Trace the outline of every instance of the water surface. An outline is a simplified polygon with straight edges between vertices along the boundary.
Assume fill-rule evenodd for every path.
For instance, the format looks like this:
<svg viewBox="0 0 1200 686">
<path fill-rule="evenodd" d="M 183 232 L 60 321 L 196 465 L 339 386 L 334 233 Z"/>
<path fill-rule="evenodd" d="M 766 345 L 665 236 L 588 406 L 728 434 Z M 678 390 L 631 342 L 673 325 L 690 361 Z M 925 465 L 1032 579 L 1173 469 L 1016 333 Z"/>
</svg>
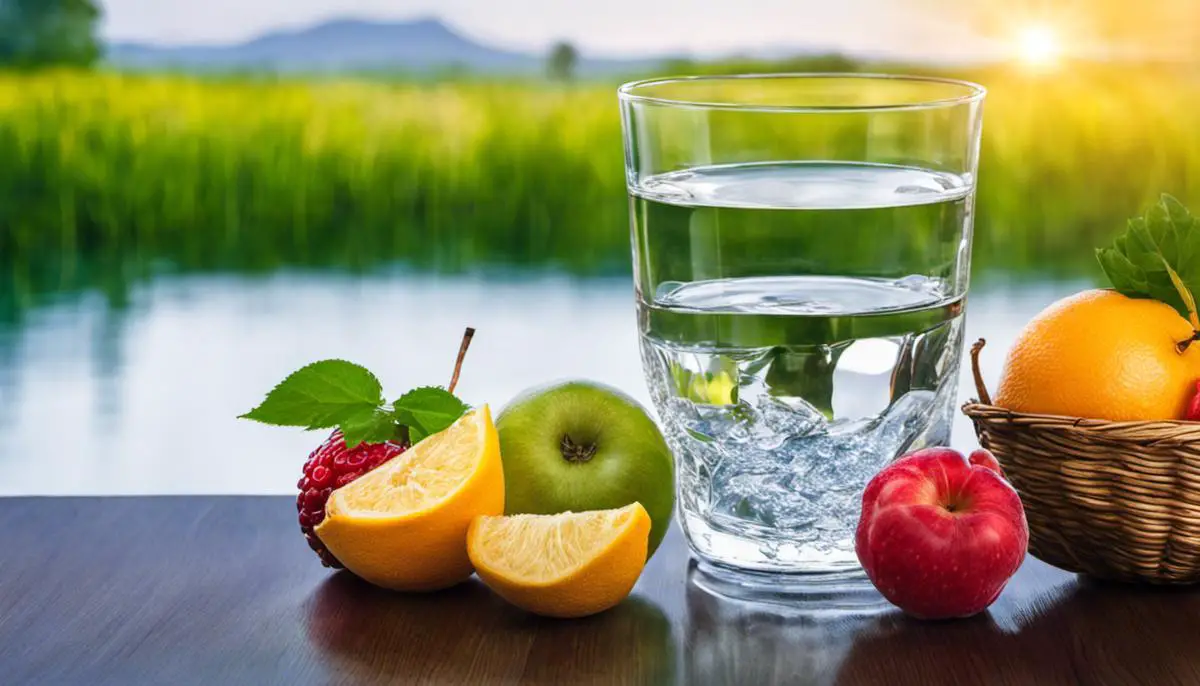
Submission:
<svg viewBox="0 0 1200 686">
<path fill-rule="evenodd" d="M 163 275 L 134 283 L 116 300 L 96 288 L 46 295 L 0 322 L 0 495 L 71 494 L 291 493 L 307 453 L 322 440 L 324 434 L 263 426 L 235 419 L 289 372 L 315 359 L 340 356 L 375 370 L 391 397 L 415 385 L 447 383 L 463 326 L 479 329 L 458 388 L 470 404 L 490 403 L 495 411 L 526 387 L 563 377 L 589 378 L 616 386 L 649 404 L 639 358 L 632 283 L 628 276 L 586 278 L 543 273 L 438 275 L 396 268 L 363 275 L 287 270 L 269 275 Z M 1051 301 L 1089 285 L 1083 281 L 981 278 L 967 300 L 967 341 L 986 336 L 985 374 L 994 387 L 1004 352 L 1024 322 Z M 968 422 L 959 415 L 954 439 L 963 449 L 976 445 Z M 965 363 L 960 399 L 973 395 Z"/>
</svg>

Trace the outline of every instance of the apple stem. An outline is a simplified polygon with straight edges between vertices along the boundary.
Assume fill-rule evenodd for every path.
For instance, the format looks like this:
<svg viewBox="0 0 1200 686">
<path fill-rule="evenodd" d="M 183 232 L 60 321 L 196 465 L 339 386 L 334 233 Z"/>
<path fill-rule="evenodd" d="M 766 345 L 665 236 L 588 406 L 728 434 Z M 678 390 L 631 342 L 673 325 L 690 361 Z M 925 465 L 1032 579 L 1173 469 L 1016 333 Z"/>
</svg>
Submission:
<svg viewBox="0 0 1200 686">
<path fill-rule="evenodd" d="M 464 360 L 469 347 L 475 333 L 475 329 L 471 327 L 466 327 L 460 346 L 450 382 L 447 389 L 450 393 L 453 393 L 457 385 Z"/>
</svg>

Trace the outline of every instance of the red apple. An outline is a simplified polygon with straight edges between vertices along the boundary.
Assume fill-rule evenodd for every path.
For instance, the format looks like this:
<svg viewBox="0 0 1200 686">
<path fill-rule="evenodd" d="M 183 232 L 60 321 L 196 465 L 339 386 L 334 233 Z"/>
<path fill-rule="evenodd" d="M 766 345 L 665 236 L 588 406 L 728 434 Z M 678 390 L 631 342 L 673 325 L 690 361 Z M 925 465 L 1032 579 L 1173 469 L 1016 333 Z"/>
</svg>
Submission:
<svg viewBox="0 0 1200 686">
<path fill-rule="evenodd" d="M 929 448 L 898 459 L 873 478 L 864 492 L 861 518 L 856 533 L 856 553 L 873 585 L 891 602 L 912 616 L 930 619 L 965 617 L 979 613 L 993 603 L 1025 557 L 1028 543 L 1028 527 L 1019 496 L 1002 475 L 996 459 L 987 450 L 977 450 L 968 458 L 950 448 Z"/>
</svg>

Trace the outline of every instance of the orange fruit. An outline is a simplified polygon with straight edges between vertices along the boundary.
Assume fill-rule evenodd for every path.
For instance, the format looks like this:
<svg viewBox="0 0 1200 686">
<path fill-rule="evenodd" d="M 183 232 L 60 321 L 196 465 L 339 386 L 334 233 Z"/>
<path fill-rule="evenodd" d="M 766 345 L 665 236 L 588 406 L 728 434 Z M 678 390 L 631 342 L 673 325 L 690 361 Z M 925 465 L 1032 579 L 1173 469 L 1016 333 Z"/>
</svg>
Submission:
<svg viewBox="0 0 1200 686">
<path fill-rule="evenodd" d="M 1193 327 L 1173 308 L 1156 300 L 1130 298 L 1110 290 L 1088 290 L 1058 301 L 1044 310 L 1025 326 L 1008 355 L 994 404 L 1018 412 L 1125 421 L 1182 419 L 1200 373 L 1200 341 L 1180 352 L 1176 345 L 1193 337 Z"/>
<path fill-rule="evenodd" d="M 326 507 L 326 518 L 314 529 L 317 536 L 349 570 L 371 583 L 387 588 L 406 591 L 425 591 L 445 588 L 466 580 L 473 572 L 466 546 L 466 534 L 472 520 L 481 515 L 501 514 L 504 509 L 504 484 L 497 432 L 487 405 L 460 418 L 450 427 L 419 442 L 415 446 L 331 494 Z"/>
<path fill-rule="evenodd" d="M 647 557 L 651 519 L 640 502 L 617 509 L 552 515 L 514 515 L 505 517 L 483 516 L 472 522 L 467 538 L 467 549 L 479 576 L 487 586 L 512 604 L 535 614 L 565 618 L 591 615 L 615 606 L 630 593 L 641 573 Z"/>
</svg>

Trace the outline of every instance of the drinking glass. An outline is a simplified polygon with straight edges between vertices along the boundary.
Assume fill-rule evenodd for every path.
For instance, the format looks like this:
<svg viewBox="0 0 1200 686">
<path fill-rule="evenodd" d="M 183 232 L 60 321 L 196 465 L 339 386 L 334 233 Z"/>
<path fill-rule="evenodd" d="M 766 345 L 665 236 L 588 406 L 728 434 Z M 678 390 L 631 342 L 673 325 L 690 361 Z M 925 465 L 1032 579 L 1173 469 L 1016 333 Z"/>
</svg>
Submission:
<svg viewBox="0 0 1200 686">
<path fill-rule="evenodd" d="M 724 586 L 841 598 L 869 590 L 855 554 L 853 539 L 866 482 L 891 460 L 911 450 L 948 442 L 956 398 L 971 250 L 974 196 L 985 90 L 976 84 L 942 79 L 852 74 L 789 74 L 674 78 L 633 82 L 620 88 L 641 353 L 648 386 L 677 463 L 678 517 L 701 571 Z"/>
</svg>

